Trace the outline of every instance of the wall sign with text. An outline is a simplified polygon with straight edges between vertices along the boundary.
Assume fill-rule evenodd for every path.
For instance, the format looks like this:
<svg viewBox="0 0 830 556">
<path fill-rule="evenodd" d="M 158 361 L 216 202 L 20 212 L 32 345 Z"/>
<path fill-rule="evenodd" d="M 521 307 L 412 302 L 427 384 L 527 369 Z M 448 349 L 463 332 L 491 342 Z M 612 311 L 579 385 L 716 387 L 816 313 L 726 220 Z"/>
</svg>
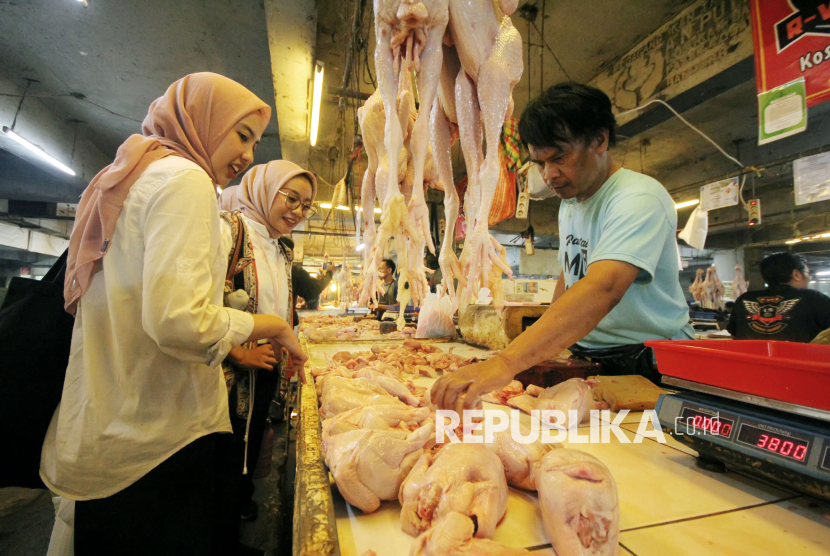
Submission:
<svg viewBox="0 0 830 556">
<path fill-rule="evenodd" d="M 759 95 L 804 77 L 806 89 L 806 105 L 809 107 L 830 99 L 830 0 L 751 0 L 752 29 L 755 54 L 757 91 Z"/>
</svg>

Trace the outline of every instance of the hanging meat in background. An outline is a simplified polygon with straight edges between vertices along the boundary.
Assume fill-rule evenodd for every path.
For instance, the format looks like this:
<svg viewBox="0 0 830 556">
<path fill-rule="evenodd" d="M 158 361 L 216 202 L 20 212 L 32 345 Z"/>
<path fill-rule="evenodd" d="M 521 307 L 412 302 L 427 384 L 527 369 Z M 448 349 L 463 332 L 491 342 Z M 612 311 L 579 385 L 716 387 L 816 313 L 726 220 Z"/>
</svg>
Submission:
<svg viewBox="0 0 830 556">
<path fill-rule="evenodd" d="M 475 154 L 470 157 L 465 156 L 470 183 L 468 187 L 465 213 L 472 233 L 468 235 L 461 258 L 461 269 L 467 280 L 467 297 L 475 298 L 479 287 L 486 285 L 492 266 L 497 264 L 507 275 L 512 275 L 510 270 L 499 258 L 488 230 L 488 220 L 500 173 L 499 146 L 504 121 L 512 115 L 513 103 L 511 94 L 522 73 L 521 37 L 508 16 L 516 7 L 516 2 L 484 0 L 472 1 L 450 0 L 450 32 L 464 72 L 456 79 L 456 112 L 459 119 L 462 148 L 472 142 Z M 483 123 L 486 154 L 481 158 L 481 142 L 476 133 Z M 468 117 L 474 122 L 471 127 L 461 122 Z M 481 123 L 475 122 L 476 116 Z"/>
<path fill-rule="evenodd" d="M 724 299 L 725 293 L 725 288 L 722 281 L 719 279 L 715 265 L 711 265 L 706 271 L 706 276 L 702 286 L 702 307 L 709 309 L 714 309 L 722 311 L 725 309 Z"/>
<path fill-rule="evenodd" d="M 370 207 L 377 196 L 382 208 L 381 225 L 376 230 L 371 212 L 364 210 L 365 242 L 373 247 L 364 254 L 364 282 L 360 297 L 361 304 L 378 296 L 377 269 L 389 239 L 394 237 L 400 273 L 398 302 L 403 306 L 411 300 L 418 306 L 428 289 L 422 260 L 425 247 L 434 252 L 423 185 L 428 182 L 445 191 L 446 230 L 454 230 L 460 203 L 453 184 L 450 148 L 456 133 L 460 136 L 470 182 L 464 203 L 471 230 L 460 261 L 452 250 L 453 234 L 446 233 L 439 258 L 444 279 L 441 290 L 450 294 L 454 309 L 459 305 L 453 284 L 455 279 L 474 299 L 480 287 L 511 273 L 488 232 L 488 217 L 500 174 L 499 147 L 503 124 L 513 111 L 512 90 L 522 74 L 521 38 L 508 16 L 516 10 L 516 0 L 424 0 L 375 0 L 376 67 L 380 87 L 361 109 L 360 120 L 370 164 L 364 177 L 362 199 L 364 207 Z M 408 86 L 409 70 L 417 73 L 420 110 L 413 118 L 414 97 L 402 93 Z M 381 106 L 384 120 L 383 145 L 378 141 Z M 388 168 L 399 168 L 398 176 Z"/>
<path fill-rule="evenodd" d="M 446 0 L 427 0 L 416 3 L 412 0 L 374 0 L 376 46 L 375 61 L 380 93 L 384 109 L 384 146 L 390 170 L 387 175 L 380 226 L 377 230 L 369 266 L 366 271 L 361 303 L 377 295 L 377 268 L 388 240 L 393 237 L 400 270 L 398 296 L 398 301 L 403 309 L 411 299 L 417 304 L 427 289 L 425 274 L 421 276 L 423 252 L 426 245 L 434 253 L 429 224 L 429 214 L 423 190 L 425 165 L 429 147 L 428 110 L 423 110 L 418 114 L 411 131 L 409 144 L 405 146 L 401 114 L 396 114 L 398 94 L 403 81 L 400 76 L 401 70 L 414 71 L 418 76 L 419 101 L 423 106 L 430 107 L 435 97 L 442 56 L 441 43 L 449 15 Z M 402 160 L 401 151 L 405 147 L 411 151 L 413 160 L 412 191 L 408 203 L 401 189 L 398 177 L 391 169 L 398 168 Z M 375 190 L 380 199 L 381 188 L 376 179 Z M 398 322 L 399 328 L 404 324 L 402 309 Z M 404 160 L 404 178 L 406 174 L 406 161 Z"/>
<path fill-rule="evenodd" d="M 732 283 L 732 297 L 734 301 L 743 294 L 747 292 L 749 288 L 749 284 L 744 275 L 744 271 L 740 264 L 735 266 L 734 277 Z"/>
<path fill-rule="evenodd" d="M 689 288 L 689 291 L 692 295 L 696 303 L 702 307 L 703 305 L 703 283 L 704 269 L 698 267 L 695 278 L 692 284 Z"/>
</svg>

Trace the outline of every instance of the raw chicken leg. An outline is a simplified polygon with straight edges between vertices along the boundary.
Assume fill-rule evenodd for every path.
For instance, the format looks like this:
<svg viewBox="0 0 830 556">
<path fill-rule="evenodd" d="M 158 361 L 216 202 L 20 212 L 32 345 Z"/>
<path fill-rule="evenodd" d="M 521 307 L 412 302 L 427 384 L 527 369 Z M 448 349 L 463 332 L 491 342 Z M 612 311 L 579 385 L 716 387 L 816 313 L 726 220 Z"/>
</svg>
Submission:
<svg viewBox="0 0 830 556">
<path fill-rule="evenodd" d="M 340 492 L 346 500 L 366 513 L 373 512 L 379 507 L 381 500 L 394 500 L 397 496 L 400 485 L 418 460 L 426 443 L 434 437 L 434 422 L 428 421 L 425 425 L 407 435 L 402 431 L 359 429 L 332 436 L 323 444 L 326 462 L 330 469 Z"/>
<path fill-rule="evenodd" d="M 436 522 L 434 526 L 416 539 L 410 550 L 410 556 L 517 556 L 530 555 L 531 553 L 523 549 L 509 548 L 488 539 L 474 539 L 475 525 L 470 518 L 463 514 L 456 512 L 450 512 Z"/>
<path fill-rule="evenodd" d="M 591 455 L 571 449 L 557 449 L 549 452 L 542 460 L 537 476 L 539 500 L 546 532 L 557 556 L 613 556 L 617 554 L 619 530 L 619 508 L 617 486 L 607 467 Z"/>
<path fill-rule="evenodd" d="M 435 453 L 424 453 L 400 488 L 399 499 L 402 506 L 401 517 L 402 529 L 413 537 L 427 530 L 434 521 L 451 512 L 458 512 L 470 517 L 475 516 L 478 526 L 475 536 L 479 538 L 492 537 L 497 524 L 504 515 L 507 499 L 507 488 L 503 465 L 495 454 L 481 444 L 446 444 Z"/>
</svg>

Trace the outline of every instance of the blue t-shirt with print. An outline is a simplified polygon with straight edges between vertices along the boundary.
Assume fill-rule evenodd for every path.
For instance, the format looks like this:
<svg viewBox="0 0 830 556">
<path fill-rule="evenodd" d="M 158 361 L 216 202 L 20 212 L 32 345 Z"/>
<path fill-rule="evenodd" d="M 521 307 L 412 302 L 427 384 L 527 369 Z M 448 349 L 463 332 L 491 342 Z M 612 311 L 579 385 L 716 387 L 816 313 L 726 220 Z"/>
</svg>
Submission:
<svg viewBox="0 0 830 556">
<path fill-rule="evenodd" d="M 677 221 L 675 203 L 662 185 L 648 176 L 626 169 L 620 169 L 610 176 L 595 194 L 581 202 L 574 199 L 562 200 L 559 213 L 560 248 L 559 256 L 567 289 L 586 275 L 588 266 L 597 261 L 616 260 L 630 263 L 642 270 L 616 307 L 587 335 L 577 343 L 586 348 L 603 348 L 642 343 L 647 340 L 694 339 L 693 331 L 689 323 L 688 308 L 679 281 L 679 259 L 675 234 Z"/>
</svg>

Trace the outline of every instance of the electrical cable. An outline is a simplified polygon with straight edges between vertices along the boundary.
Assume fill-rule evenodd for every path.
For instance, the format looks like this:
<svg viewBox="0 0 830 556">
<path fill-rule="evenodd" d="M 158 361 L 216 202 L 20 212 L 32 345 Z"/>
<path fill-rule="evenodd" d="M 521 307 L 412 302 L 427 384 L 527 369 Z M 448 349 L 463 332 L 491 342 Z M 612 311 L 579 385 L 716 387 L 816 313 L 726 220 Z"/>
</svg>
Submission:
<svg viewBox="0 0 830 556">
<path fill-rule="evenodd" d="M 34 81 L 30 79 L 26 79 L 27 83 L 26 88 L 25 86 L 24 92 L 19 103 L 12 122 L 11 130 L 14 131 L 17 119 L 22 107 L 23 103 L 25 100 L 27 94 L 30 87 L 33 82 Z"/>
<path fill-rule="evenodd" d="M 688 121 L 670 105 L 661 99 L 653 99 L 638 107 L 617 114 L 617 118 L 621 117 L 627 114 L 640 111 L 652 104 L 660 104 L 666 107 L 678 118 L 685 124 L 711 144 L 722 154 L 731 161 L 738 165 L 742 169 L 758 170 L 753 167 L 746 166 L 736 158 L 730 155 L 712 139 L 707 135 Z"/>
<path fill-rule="evenodd" d="M 556 54 L 547 42 L 544 36 L 541 32 L 537 26 L 535 22 L 529 22 L 537 31 L 542 39 L 543 44 L 548 50 L 551 54 L 559 67 L 568 80 L 572 80 L 572 79 L 564 67 Z"/>
</svg>

